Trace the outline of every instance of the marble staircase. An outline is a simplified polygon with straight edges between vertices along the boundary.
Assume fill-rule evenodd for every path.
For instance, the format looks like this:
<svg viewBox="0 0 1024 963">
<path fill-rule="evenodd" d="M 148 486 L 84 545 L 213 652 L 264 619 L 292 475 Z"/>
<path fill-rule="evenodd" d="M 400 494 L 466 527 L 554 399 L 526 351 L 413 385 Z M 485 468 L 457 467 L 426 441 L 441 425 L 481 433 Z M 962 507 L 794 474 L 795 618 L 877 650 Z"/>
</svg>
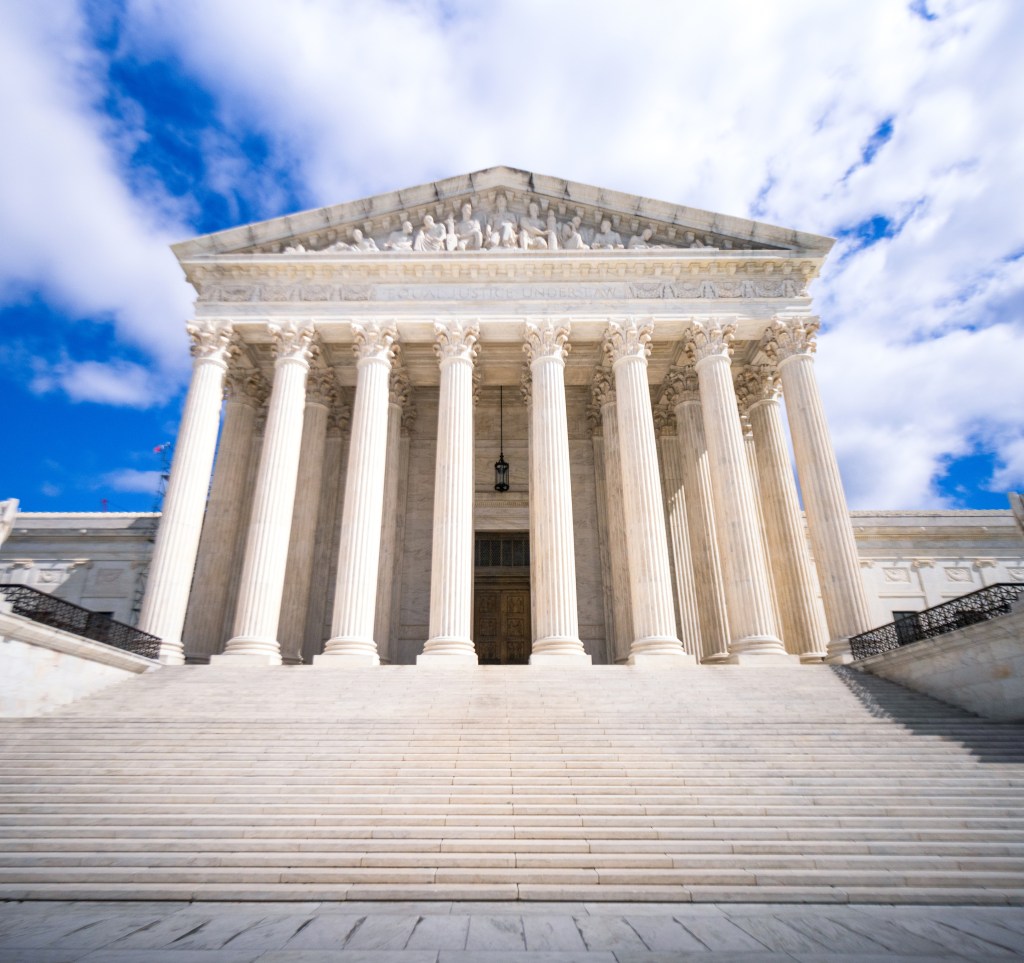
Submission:
<svg viewBox="0 0 1024 963">
<path fill-rule="evenodd" d="M 300 900 L 361 899 L 752 901 L 1024 904 L 1024 726 L 990 723 L 871 676 L 822 666 L 673 669 L 488 667 L 465 671 L 386 666 L 378 669 L 212 667 L 170 667 L 119 684 L 56 714 L 0 723 L 0 898 Z"/>
</svg>

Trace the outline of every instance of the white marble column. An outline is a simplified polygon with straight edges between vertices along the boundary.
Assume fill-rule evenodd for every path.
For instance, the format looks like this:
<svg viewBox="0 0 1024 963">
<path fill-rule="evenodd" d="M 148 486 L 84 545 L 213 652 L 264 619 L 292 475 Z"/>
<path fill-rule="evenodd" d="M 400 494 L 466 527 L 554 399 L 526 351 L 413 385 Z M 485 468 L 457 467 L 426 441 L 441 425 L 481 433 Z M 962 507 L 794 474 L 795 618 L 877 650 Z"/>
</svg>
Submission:
<svg viewBox="0 0 1024 963">
<path fill-rule="evenodd" d="M 215 452 L 224 379 L 232 335 L 230 324 L 198 323 L 187 326 L 194 360 L 192 377 L 178 434 L 173 461 L 137 628 L 161 639 L 159 660 L 167 664 L 179 665 L 184 663 L 182 635 L 203 521 Z"/>
<path fill-rule="evenodd" d="M 700 661 L 706 663 L 720 663 L 728 660 L 729 630 L 715 516 L 708 454 L 704 430 L 697 375 L 691 364 L 670 370 L 663 397 L 674 410 L 677 430 L 677 450 L 686 500 L 685 505 L 701 639 Z"/>
<path fill-rule="evenodd" d="M 310 325 L 289 324 L 268 324 L 274 343 L 275 365 L 264 440 L 254 492 L 253 505 L 240 582 L 233 634 L 223 653 L 210 660 L 220 665 L 255 664 L 281 665 L 281 652 L 277 636 L 287 568 L 288 551 L 300 460 L 302 432 L 309 364 L 316 351 L 314 328 Z"/>
<path fill-rule="evenodd" d="M 730 629 L 730 663 L 786 662 L 794 659 L 785 652 L 774 617 L 768 571 L 755 505 L 749 467 L 740 425 L 738 408 L 731 373 L 731 344 L 736 326 L 710 318 L 692 325 L 687 337 L 687 347 L 697 370 L 706 438 Z"/>
<path fill-rule="evenodd" d="M 322 654 L 313 661 L 315 665 L 379 665 L 379 654 L 373 637 L 380 555 L 387 446 L 390 370 L 396 349 L 397 331 L 375 323 L 353 323 L 354 349 L 357 355 L 357 380 L 342 518 L 332 632 Z"/>
<path fill-rule="evenodd" d="M 471 637 L 471 614 L 473 583 L 473 374 L 479 330 L 477 325 L 452 320 L 434 324 L 435 349 L 440 365 L 439 415 L 435 473 L 429 635 L 416 664 L 442 667 L 477 666 L 477 658 Z"/>
<path fill-rule="evenodd" d="M 778 375 L 768 365 L 744 367 L 737 379 L 736 388 L 741 407 L 746 409 L 753 435 L 757 472 L 759 477 L 764 520 L 784 642 L 788 651 L 799 656 L 803 662 L 820 662 L 825 657 L 827 637 L 814 573 L 808 551 L 803 521 L 783 430 Z"/>
<path fill-rule="evenodd" d="M 226 397 L 223 421 L 199 548 L 183 636 L 186 656 L 190 661 L 208 661 L 209 657 L 219 653 L 224 643 L 224 612 L 228 602 L 235 546 L 239 543 L 239 533 L 255 432 L 257 411 L 266 401 L 270 388 L 260 373 L 250 368 L 231 367 L 226 375 Z"/>
<path fill-rule="evenodd" d="M 611 321 L 605 336 L 604 347 L 610 359 L 614 375 L 623 493 L 628 502 L 625 512 L 626 542 L 633 626 L 629 665 L 692 664 L 695 659 L 686 653 L 677 635 L 662 493 L 647 367 L 653 323 L 628 317 Z"/>
<path fill-rule="evenodd" d="M 313 567 L 301 661 L 308 665 L 321 653 L 325 640 L 330 633 L 330 623 L 338 548 L 338 537 L 340 530 L 340 505 L 345 476 L 345 462 L 351 410 L 348 404 L 340 398 L 328 412 L 321 492 Z"/>
<path fill-rule="evenodd" d="M 600 367 L 595 372 L 592 388 L 593 401 L 599 407 L 604 443 L 603 448 L 609 566 L 611 578 L 608 592 L 611 596 L 613 624 L 609 628 L 613 633 L 613 662 L 624 663 L 628 661 L 633 634 L 630 581 L 626 551 L 626 527 L 618 420 L 613 373 L 610 368 Z"/>
<path fill-rule="evenodd" d="M 392 367 L 390 378 L 387 451 L 385 467 L 385 492 L 374 635 L 382 663 L 386 664 L 392 661 L 391 642 L 392 614 L 398 611 L 394 604 L 396 583 L 401 581 L 394 576 L 401 557 L 397 548 L 399 529 L 405 513 L 400 506 L 400 493 L 405 474 L 402 463 L 402 426 L 407 406 L 411 404 L 410 399 L 411 387 L 407 373 L 396 357 Z"/>
<path fill-rule="evenodd" d="M 671 403 L 664 403 L 654 409 L 655 424 L 658 431 L 659 449 L 670 558 L 679 627 L 684 649 L 698 661 L 701 657 L 702 645 L 692 561 L 692 553 L 688 525 L 685 490 L 683 486 L 677 427 Z"/>
<path fill-rule="evenodd" d="M 324 472 L 329 411 L 338 401 L 338 388 L 334 373 L 330 368 L 310 369 L 307 381 L 300 450 L 301 482 L 296 489 L 288 550 L 285 584 L 278 633 L 280 641 L 282 661 L 286 664 L 301 664 L 303 660 L 302 650 L 305 642 L 316 538 L 319 525 L 319 513 Z"/>
<path fill-rule="evenodd" d="M 854 536 L 840 475 L 814 373 L 813 360 L 819 323 L 816 317 L 775 318 L 764 337 L 762 347 L 766 355 L 777 365 L 782 383 L 797 469 L 829 632 L 828 661 L 841 663 L 851 661 L 849 638 L 873 627 L 862 579 Z"/>
<path fill-rule="evenodd" d="M 570 466 L 564 377 L 565 357 L 568 350 L 569 325 L 543 318 L 525 325 L 525 339 L 532 381 L 530 448 L 531 564 L 534 573 L 536 632 L 529 663 L 537 665 L 566 664 L 591 664 L 579 637 Z"/>
</svg>

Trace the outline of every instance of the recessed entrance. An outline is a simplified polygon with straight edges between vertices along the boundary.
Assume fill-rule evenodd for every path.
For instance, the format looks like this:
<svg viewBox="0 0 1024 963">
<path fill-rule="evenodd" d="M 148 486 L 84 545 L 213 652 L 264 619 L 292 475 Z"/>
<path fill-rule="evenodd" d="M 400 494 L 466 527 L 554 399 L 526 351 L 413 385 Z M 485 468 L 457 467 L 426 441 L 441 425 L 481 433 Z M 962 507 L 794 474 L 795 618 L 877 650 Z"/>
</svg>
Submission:
<svg viewBox="0 0 1024 963">
<path fill-rule="evenodd" d="M 531 647 L 531 620 L 528 533 L 503 533 L 477 533 L 475 551 L 474 608 L 474 641 L 479 665 L 528 665 Z"/>
</svg>

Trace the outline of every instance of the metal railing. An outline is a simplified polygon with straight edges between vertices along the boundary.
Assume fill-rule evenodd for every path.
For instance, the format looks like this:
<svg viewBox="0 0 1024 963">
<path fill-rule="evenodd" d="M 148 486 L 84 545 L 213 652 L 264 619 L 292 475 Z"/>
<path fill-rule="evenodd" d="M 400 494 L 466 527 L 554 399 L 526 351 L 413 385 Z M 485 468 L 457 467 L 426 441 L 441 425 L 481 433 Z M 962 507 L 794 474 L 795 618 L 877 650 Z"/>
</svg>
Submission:
<svg viewBox="0 0 1024 963">
<path fill-rule="evenodd" d="M 932 638 L 1009 613 L 1013 603 L 1024 595 L 1024 584 L 998 583 L 903 618 L 851 638 L 850 643 L 853 659 L 859 660 L 923 640 Z"/>
<path fill-rule="evenodd" d="M 0 584 L 0 596 L 11 604 L 13 613 L 47 625 L 151 659 L 158 658 L 161 639 L 117 621 L 102 613 L 95 612 L 24 585 Z"/>
</svg>

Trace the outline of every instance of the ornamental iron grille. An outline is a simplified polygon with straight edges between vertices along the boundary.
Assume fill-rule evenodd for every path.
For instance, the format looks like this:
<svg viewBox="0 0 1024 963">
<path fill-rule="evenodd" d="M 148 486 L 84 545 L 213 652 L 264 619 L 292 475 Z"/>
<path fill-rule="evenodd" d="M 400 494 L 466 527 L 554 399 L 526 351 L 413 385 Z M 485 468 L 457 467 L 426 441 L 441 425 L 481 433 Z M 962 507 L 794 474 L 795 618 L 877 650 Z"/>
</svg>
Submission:
<svg viewBox="0 0 1024 963">
<path fill-rule="evenodd" d="M 894 622 L 850 638 L 850 643 L 853 659 L 859 660 L 951 632 L 1010 613 L 1012 605 L 1024 595 L 1024 585 L 998 583 L 920 612 L 905 614 Z"/>
<path fill-rule="evenodd" d="M 475 545 L 475 568 L 497 568 L 528 567 L 530 563 L 529 552 L 529 536 L 523 533 L 477 533 Z"/>
<path fill-rule="evenodd" d="M 159 656 L 160 639 L 154 636 L 115 620 L 103 613 L 95 612 L 24 585 L 0 584 L 0 594 L 11 606 L 12 613 L 55 628 L 138 655 L 155 660 Z"/>
</svg>

